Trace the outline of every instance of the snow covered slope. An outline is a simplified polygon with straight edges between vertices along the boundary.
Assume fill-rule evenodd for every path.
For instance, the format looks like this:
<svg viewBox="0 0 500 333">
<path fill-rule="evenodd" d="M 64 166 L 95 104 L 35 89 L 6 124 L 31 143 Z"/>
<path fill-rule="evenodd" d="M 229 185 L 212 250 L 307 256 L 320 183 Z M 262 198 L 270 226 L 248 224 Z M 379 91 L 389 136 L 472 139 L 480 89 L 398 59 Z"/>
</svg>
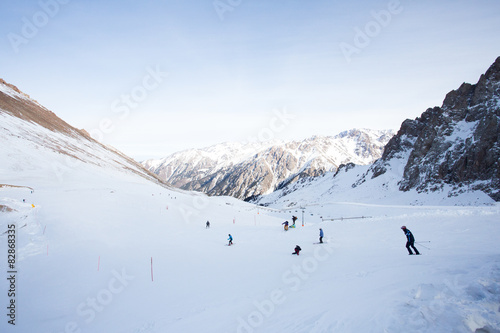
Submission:
<svg viewBox="0 0 500 333">
<path fill-rule="evenodd" d="M 0 79 L 0 143 L 1 141 L 0 151 L 3 157 L 0 163 L 1 169 L 6 175 L 0 174 L 5 183 L 10 172 L 25 172 L 36 171 L 36 175 L 51 178 L 55 178 L 62 182 L 76 169 L 82 170 L 103 168 L 109 171 L 130 172 L 150 180 L 160 181 L 155 175 L 148 172 L 132 159 L 109 147 L 104 146 L 91 138 L 84 132 L 76 129 L 62 120 L 15 87 Z"/>
<path fill-rule="evenodd" d="M 238 143 L 225 143 L 202 149 L 193 149 L 176 153 L 160 160 L 149 160 L 142 163 L 144 167 L 153 172 L 170 184 L 183 189 L 200 191 L 212 195 L 229 195 L 237 198 L 244 199 L 264 194 L 270 193 L 276 189 L 285 186 L 303 178 L 314 177 L 329 171 L 335 171 L 339 165 L 350 162 L 363 165 L 369 164 L 381 156 L 384 146 L 395 133 L 389 130 L 352 129 L 332 137 L 316 136 L 302 141 L 282 142 L 268 142 L 244 144 Z"/>
<path fill-rule="evenodd" d="M 16 254 L 14 287 L 4 277 L 0 283 L 2 309 L 6 315 L 10 300 L 15 299 L 16 328 L 10 326 L 5 315 L 0 322 L 1 332 L 90 332 L 94 333 L 225 332 L 301 333 L 306 332 L 497 332 L 500 328 L 500 251 L 497 247 L 500 215 L 499 207 L 420 207 L 348 203 L 305 207 L 303 228 L 301 210 L 270 211 L 226 197 L 208 198 L 202 195 L 174 193 L 131 174 L 126 177 L 97 172 L 92 177 L 83 175 L 60 185 L 19 176 L 17 182 L 34 184 L 34 193 L 24 188 L 0 188 L 0 229 L 6 231 L 15 224 Z M 405 238 L 399 227 L 404 224 L 415 234 L 422 256 L 409 256 L 404 248 Z M 285 232 L 280 224 L 293 214 L 299 216 L 297 227 Z M 7 259 L 7 235 L 3 234 L 0 250 L 3 254 L 2 276 L 11 276 L 4 269 Z M 325 231 L 327 244 L 317 245 L 319 226 Z M 372 216 L 366 219 L 325 221 L 321 218 L 355 217 Z M 297 243 L 303 249 L 299 257 L 290 254 Z M 229 232 L 234 236 L 234 246 L 225 246 Z M 15 288 L 16 298 L 7 297 L 8 288 Z M 204 228 L 206 220 L 211 222 L 211 229 Z"/>
</svg>

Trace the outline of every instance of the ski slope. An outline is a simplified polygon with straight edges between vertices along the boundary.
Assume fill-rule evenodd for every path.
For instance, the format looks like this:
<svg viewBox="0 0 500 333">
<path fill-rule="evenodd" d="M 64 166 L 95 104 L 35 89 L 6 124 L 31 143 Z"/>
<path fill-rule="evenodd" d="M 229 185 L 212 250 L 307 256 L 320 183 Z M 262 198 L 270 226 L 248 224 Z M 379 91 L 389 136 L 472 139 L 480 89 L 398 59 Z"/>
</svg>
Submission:
<svg viewBox="0 0 500 333">
<path fill-rule="evenodd" d="M 203 195 L 165 189 L 133 173 L 82 165 L 78 169 L 65 173 L 63 182 L 53 177 L 37 177 L 37 170 L 25 170 L 21 173 L 2 172 L 4 184 L 28 186 L 0 188 L 0 230 L 6 231 L 9 225 L 15 224 L 16 236 L 15 327 L 8 323 L 9 282 L 6 278 L 7 250 L 7 234 L 1 235 L 2 278 L 0 283 L 3 314 L 0 324 L 0 332 L 122 332 L 126 333 L 197 332 L 498 332 L 500 328 L 500 249 L 498 245 L 500 231 L 499 204 L 479 206 L 411 206 L 353 202 L 312 205 L 301 210 L 282 210 L 258 207 L 226 197 L 209 198 Z M 408 256 L 400 225 L 406 225 L 416 237 L 421 256 Z M 280 224 L 292 215 L 298 216 L 297 227 L 285 232 Z M 371 215 L 366 219 L 326 221 L 322 219 Z M 319 227 L 323 228 L 327 243 L 317 246 Z M 290 255 L 297 244 L 303 249 L 299 256 Z M 234 246 L 226 246 L 229 232 L 234 236 Z M 206 220 L 211 221 L 211 229 L 205 229 Z"/>
</svg>

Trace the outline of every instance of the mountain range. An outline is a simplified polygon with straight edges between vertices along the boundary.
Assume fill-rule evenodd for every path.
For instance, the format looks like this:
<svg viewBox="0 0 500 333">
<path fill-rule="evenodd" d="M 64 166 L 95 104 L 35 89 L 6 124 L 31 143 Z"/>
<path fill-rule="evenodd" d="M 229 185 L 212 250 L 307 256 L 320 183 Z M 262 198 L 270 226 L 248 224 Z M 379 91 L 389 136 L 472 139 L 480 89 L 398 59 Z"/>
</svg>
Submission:
<svg viewBox="0 0 500 333">
<path fill-rule="evenodd" d="M 187 190 L 193 190 L 216 196 L 224 195 L 246 200 L 270 193 L 300 179 L 320 176 L 326 172 L 336 171 L 340 164 L 351 163 L 363 165 L 370 164 L 380 157 L 384 146 L 395 133 L 390 130 L 351 129 L 334 136 L 316 136 L 300 141 L 285 142 L 281 141 L 263 142 L 246 144 L 236 143 L 224 143 L 201 149 L 192 149 L 179 152 L 158 160 L 147 160 L 141 163 L 147 169 L 156 174 L 168 184 Z"/>
</svg>

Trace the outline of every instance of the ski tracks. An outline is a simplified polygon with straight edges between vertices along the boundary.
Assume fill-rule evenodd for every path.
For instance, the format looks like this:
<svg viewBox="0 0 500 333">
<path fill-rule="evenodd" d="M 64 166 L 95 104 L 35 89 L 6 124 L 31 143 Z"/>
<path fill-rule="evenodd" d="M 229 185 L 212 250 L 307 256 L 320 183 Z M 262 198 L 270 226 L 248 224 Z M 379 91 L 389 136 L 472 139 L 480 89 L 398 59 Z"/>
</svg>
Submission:
<svg viewBox="0 0 500 333">
<path fill-rule="evenodd" d="M 404 304 L 397 306 L 386 329 L 387 333 L 399 332 L 402 327 L 406 327 L 407 331 L 416 332 L 485 332 L 496 333 L 500 332 L 500 309 L 499 305 L 500 295 L 500 260 L 498 257 L 495 262 L 486 265 L 473 272 L 461 272 L 455 275 L 453 280 L 446 280 L 441 283 L 429 283 L 419 285 L 409 293 L 410 298 Z"/>
</svg>

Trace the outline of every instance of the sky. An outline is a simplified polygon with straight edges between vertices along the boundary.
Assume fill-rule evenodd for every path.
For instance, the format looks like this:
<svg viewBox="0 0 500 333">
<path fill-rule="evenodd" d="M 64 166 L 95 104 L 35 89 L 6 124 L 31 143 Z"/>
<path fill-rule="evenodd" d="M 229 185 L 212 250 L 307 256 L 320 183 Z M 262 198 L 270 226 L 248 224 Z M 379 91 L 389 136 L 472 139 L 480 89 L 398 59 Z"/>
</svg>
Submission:
<svg viewBox="0 0 500 333">
<path fill-rule="evenodd" d="M 101 142 L 111 145 L 137 160 L 163 157 L 180 150 L 204 147 L 226 141 L 247 142 L 274 139 L 301 140 L 314 135 L 333 135 L 352 128 L 398 129 L 405 119 L 414 119 L 428 108 L 441 105 L 446 93 L 457 88 L 464 82 L 475 83 L 500 54 L 500 2 L 496 0 L 448 0 L 438 1 L 420 0 L 305 1 L 293 0 L 166 0 L 162 1 L 25 0 L 1 2 L 0 7 L 0 78 L 16 86 L 73 126 L 84 129 Z"/>
</svg>

